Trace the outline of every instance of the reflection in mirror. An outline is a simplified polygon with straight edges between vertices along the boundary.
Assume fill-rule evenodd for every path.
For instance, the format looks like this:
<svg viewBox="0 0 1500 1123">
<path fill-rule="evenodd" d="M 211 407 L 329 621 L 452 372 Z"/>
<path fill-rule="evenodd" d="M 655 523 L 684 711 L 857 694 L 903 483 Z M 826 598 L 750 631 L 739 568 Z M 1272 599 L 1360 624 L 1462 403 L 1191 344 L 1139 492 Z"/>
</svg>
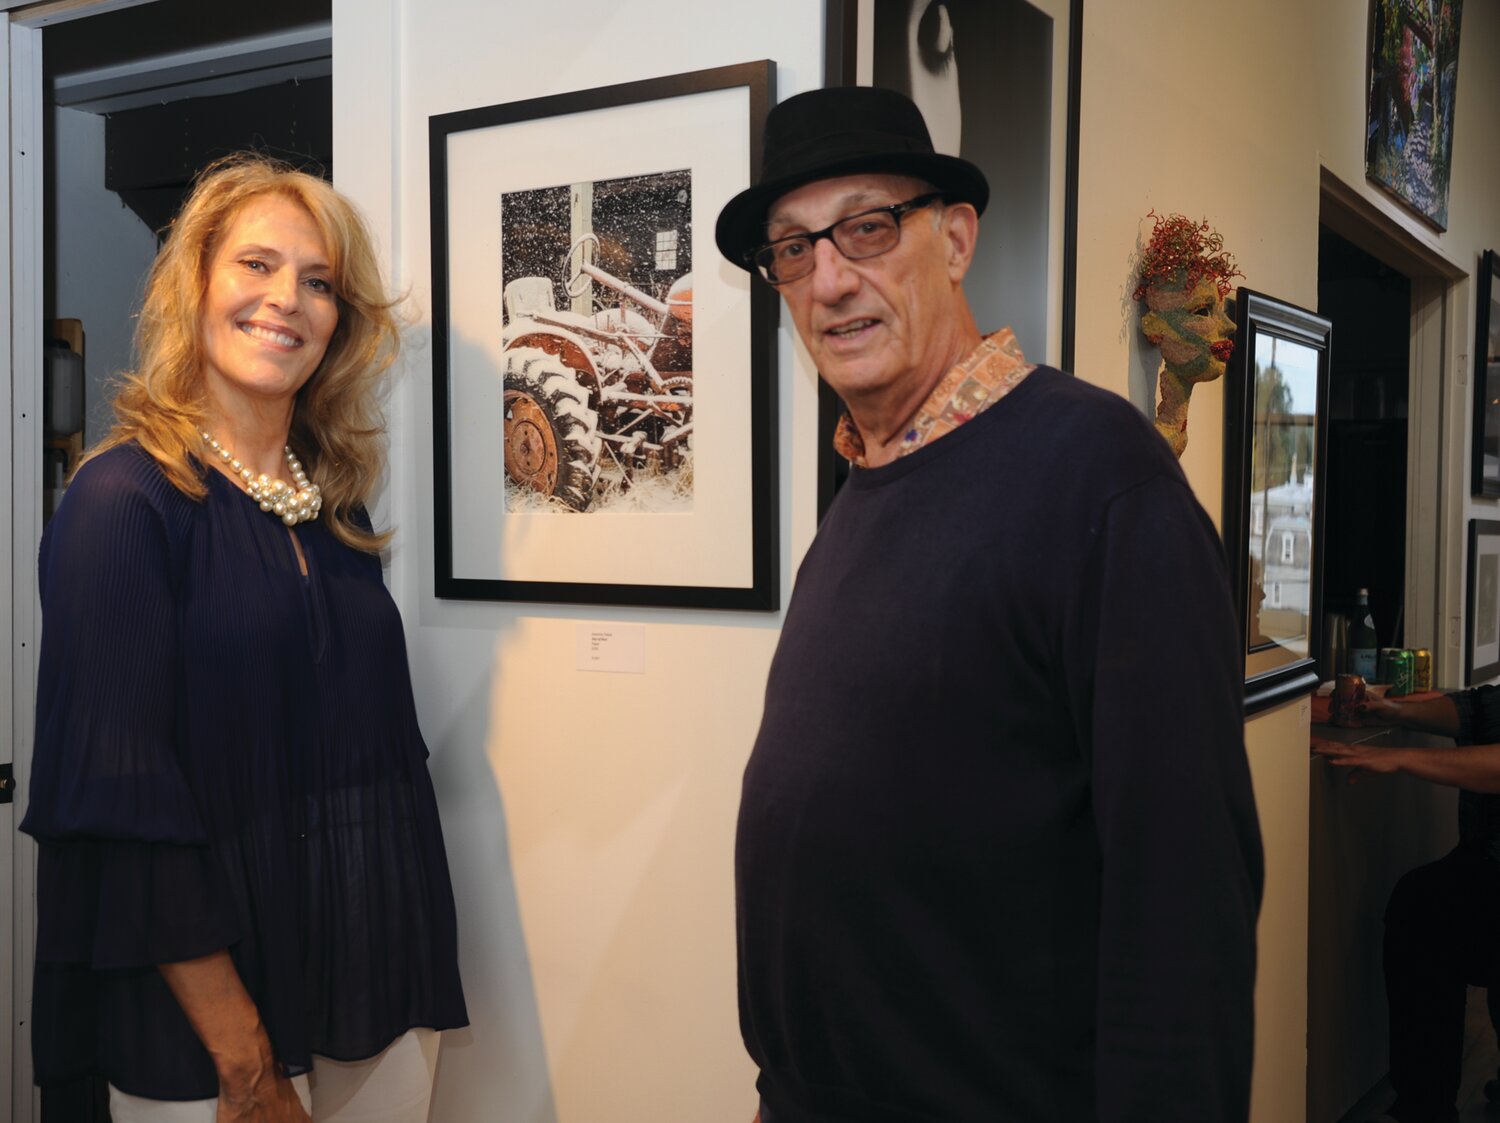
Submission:
<svg viewBox="0 0 1500 1123">
<path fill-rule="evenodd" d="M 1276 645 L 1298 656 L 1307 656 L 1313 567 L 1314 480 L 1319 351 L 1304 344 L 1261 333 L 1256 336 L 1253 366 L 1255 392 L 1249 503 L 1247 647 L 1252 651 Z"/>
<path fill-rule="evenodd" d="M 1324 469 L 1331 322 L 1314 313 L 1241 286 L 1236 295 L 1237 332 L 1230 364 L 1225 427 L 1226 466 L 1224 500 L 1225 537 L 1246 646 L 1245 711 L 1251 715 L 1318 687 L 1317 656 L 1322 625 Z"/>
</svg>

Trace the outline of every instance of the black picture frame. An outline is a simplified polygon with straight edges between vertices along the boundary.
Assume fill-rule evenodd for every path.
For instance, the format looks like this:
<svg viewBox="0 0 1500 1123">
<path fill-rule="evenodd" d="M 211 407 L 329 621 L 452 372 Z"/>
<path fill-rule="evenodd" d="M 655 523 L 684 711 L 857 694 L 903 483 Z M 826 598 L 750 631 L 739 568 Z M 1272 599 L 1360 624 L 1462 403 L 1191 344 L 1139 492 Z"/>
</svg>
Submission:
<svg viewBox="0 0 1500 1123">
<path fill-rule="evenodd" d="M 714 219 L 729 197 L 758 179 L 765 117 L 775 97 L 775 63 L 765 60 L 434 115 L 429 120 L 431 215 L 436 595 L 441 598 L 771 611 L 779 608 L 775 335 L 779 311 L 774 292 L 721 260 L 713 242 Z M 655 345 L 686 331 L 686 377 L 658 375 L 649 358 L 663 354 Z M 506 465 L 523 465 L 545 484 L 566 473 L 571 486 L 546 498 L 511 479 Z M 613 490 L 599 490 L 576 449 L 593 455 Z M 636 473 L 644 449 L 649 466 L 673 465 L 647 477 Z M 536 444 L 518 440 L 525 423 Z"/>
<path fill-rule="evenodd" d="M 1245 713 L 1251 714 L 1316 690 L 1319 682 L 1317 663 L 1322 627 L 1322 584 L 1331 321 L 1305 309 L 1252 290 L 1240 289 L 1234 298 L 1237 327 L 1234 350 L 1226 369 L 1223 529 L 1245 656 Z"/>
<path fill-rule="evenodd" d="M 1033 167 L 1019 167 L 1015 152 L 989 158 L 962 145 L 958 153 L 980 165 L 998 196 L 1011 183 L 1041 182 L 1048 205 L 1061 211 L 1061 233 L 1057 247 L 1048 242 L 1038 264 L 1004 232 L 981 233 L 981 249 L 988 243 L 997 252 L 999 264 L 988 269 L 978 258 L 968 284 L 973 298 L 976 279 L 998 271 L 1014 275 L 1011 283 L 1045 293 L 1047 322 L 1058 324 L 1058 342 L 1054 349 L 1017 324 L 1018 339 L 1029 360 L 1045 362 L 1072 371 L 1074 360 L 1076 304 L 1078 179 L 1083 0 L 939 0 L 928 7 L 947 9 L 964 3 L 991 20 L 1004 19 L 1009 8 L 1047 23 L 1047 36 L 1052 36 L 1065 17 L 1065 35 L 1057 35 L 1048 58 L 1026 59 L 1021 38 L 1011 35 L 976 52 L 976 71 L 995 73 L 995 59 L 1006 58 L 1005 73 L 1020 75 L 1029 63 L 1051 76 L 1054 60 L 1065 60 L 1065 104 L 1050 110 L 1044 147 L 1062 146 L 1061 173 L 1055 183 L 1050 171 L 1058 162 L 1049 160 L 1041 178 Z M 861 36 L 861 19 L 883 18 L 875 0 L 825 0 L 825 86 L 860 85 L 862 72 L 873 73 L 873 60 L 861 57 L 861 41 L 874 35 Z M 832 437 L 844 404 L 825 382 L 819 381 L 817 511 L 820 521 L 848 473 L 848 463 L 832 448 Z M 1019 112 L 1015 103 L 989 107 L 982 127 L 973 130 L 974 135 L 1000 143 L 1013 132 L 1006 124 Z M 972 300 L 983 331 L 992 331 L 1011 323 L 1016 313 L 1001 302 L 991 308 L 982 297 Z M 994 197 L 982 226 L 1000 221 L 1007 203 Z M 1047 277 L 1045 285 L 1037 287 L 1038 274 Z M 934 135 L 935 144 L 942 150 L 941 137 Z M 962 73 L 962 51 L 956 55 Z M 930 120 L 936 134 L 940 125 Z"/>
<path fill-rule="evenodd" d="M 1474 351 L 1473 396 L 1473 428 L 1471 450 L 1471 495 L 1492 497 L 1500 496 L 1500 256 L 1493 250 L 1486 250 L 1482 256 L 1476 278 L 1476 331 Z"/>
<path fill-rule="evenodd" d="M 1479 685 L 1500 676 L 1500 521 L 1471 519 L 1469 523 L 1466 593 L 1465 686 Z"/>
</svg>

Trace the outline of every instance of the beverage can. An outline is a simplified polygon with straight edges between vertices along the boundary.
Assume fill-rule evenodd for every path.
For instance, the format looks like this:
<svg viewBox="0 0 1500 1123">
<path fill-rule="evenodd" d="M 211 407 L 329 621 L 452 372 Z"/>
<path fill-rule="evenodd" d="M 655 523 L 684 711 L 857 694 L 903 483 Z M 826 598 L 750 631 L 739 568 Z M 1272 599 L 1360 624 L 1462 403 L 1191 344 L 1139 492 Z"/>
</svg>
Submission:
<svg viewBox="0 0 1500 1123">
<path fill-rule="evenodd" d="M 1401 649 L 1393 647 L 1384 647 L 1379 649 L 1378 656 L 1377 672 L 1374 681 L 1383 684 L 1390 684 L 1394 682 L 1394 658 Z"/>
<path fill-rule="evenodd" d="M 1333 725 L 1341 727 L 1352 728 L 1360 725 L 1357 706 L 1365 701 L 1367 694 L 1365 678 L 1361 675 L 1345 673 L 1336 677 L 1334 690 L 1330 702 L 1330 717 Z"/>
<path fill-rule="evenodd" d="M 1433 690 L 1433 675 L 1432 658 L 1430 649 L 1417 649 L 1414 653 L 1414 691 L 1419 692 L 1427 692 Z"/>
<path fill-rule="evenodd" d="M 1415 676 L 1414 667 L 1414 654 L 1411 650 L 1401 649 L 1392 654 L 1390 688 L 1388 692 L 1391 696 L 1404 696 L 1413 692 Z"/>
</svg>

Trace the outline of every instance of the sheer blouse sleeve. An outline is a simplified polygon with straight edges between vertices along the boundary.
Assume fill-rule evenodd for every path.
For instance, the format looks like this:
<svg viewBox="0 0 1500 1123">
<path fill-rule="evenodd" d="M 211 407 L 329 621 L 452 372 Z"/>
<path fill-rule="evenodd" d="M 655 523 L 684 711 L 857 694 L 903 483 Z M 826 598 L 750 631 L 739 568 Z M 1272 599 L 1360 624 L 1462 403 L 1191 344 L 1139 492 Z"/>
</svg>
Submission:
<svg viewBox="0 0 1500 1123">
<path fill-rule="evenodd" d="M 86 963 L 98 968 L 136 966 L 199 956 L 229 945 L 235 933 L 212 850 L 179 757 L 179 695 L 183 661 L 174 591 L 193 509 L 139 450 L 121 447 L 83 466 L 44 536 L 39 564 L 44 626 L 39 662 L 36 736 L 28 810 L 21 827 L 41 843 L 38 870 L 38 959 L 55 963 Z"/>
</svg>

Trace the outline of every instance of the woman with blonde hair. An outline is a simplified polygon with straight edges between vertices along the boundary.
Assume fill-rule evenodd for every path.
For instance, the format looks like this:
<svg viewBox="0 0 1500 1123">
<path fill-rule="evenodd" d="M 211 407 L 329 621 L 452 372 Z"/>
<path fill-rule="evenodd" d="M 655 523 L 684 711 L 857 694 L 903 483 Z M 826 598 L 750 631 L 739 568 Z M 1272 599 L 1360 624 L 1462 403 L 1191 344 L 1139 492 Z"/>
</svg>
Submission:
<svg viewBox="0 0 1500 1123">
<path fill-rule="evenodd" d="M 238 155 L 204 170 L 151 271 L 137 332 L 138 367 L 117 393 L 115 428 L 79 470 L 41 542 L 40 567 L 44 620 L 30 804 L 22 828 L 38 839 L 38 936 L 33 1038 L 38 1084 L 95 1074 L 107 1077 L 114 1122 L 426 1120 L 439 1031 L 468 1022 L 457 969 L 454 903 L 397 610 L 382 582 L 378 551 L 389 535 L 374 531 L 365 509 L 385 461 L 379 392 L 398 345 L 398 328 L 365 225 L 350 203 L 323 181 L 261 157 Z"/>
</svg>

